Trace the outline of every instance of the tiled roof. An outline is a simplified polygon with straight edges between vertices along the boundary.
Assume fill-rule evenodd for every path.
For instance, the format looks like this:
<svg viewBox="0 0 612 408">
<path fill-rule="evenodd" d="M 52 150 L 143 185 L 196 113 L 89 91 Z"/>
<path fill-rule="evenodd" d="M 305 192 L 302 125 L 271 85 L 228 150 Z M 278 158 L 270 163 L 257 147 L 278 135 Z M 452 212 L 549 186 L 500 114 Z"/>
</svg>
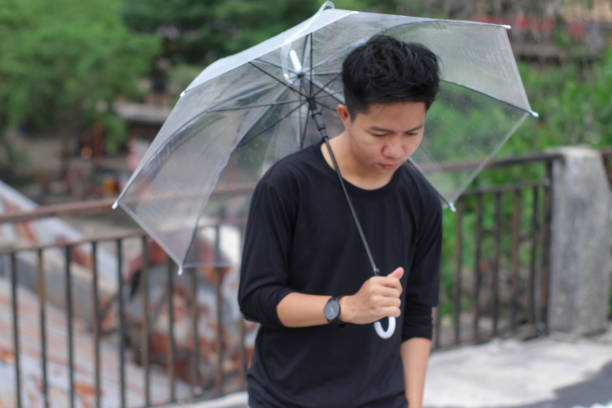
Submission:
<svg viewBox="0 0 612 408">
<path fill-rule="evenodd" d="M 18 288 L 18 298 L 22 400 L 26 407 L 40 407 L 43 402 L 39 313 L 39 303 L 36 295 L 26 289 Z M 47 366 L 48 392 L 51 407 L 68 407 L 69 389 L 66 318 L 65 314 L 54 307 L 47 305 L 46 310 Z M 73 350 L 76 407 L 94 407 L 95 401 L 94 337 L 81 319 L 75 318 L 73 322 Z M 0 400 L 0 407 L 16 407 L 13 337 L 10 284 L 6 279 L 0 279 L 0 350 Z M 114 407 L 119 405 L 119 353 L 117 345 L 106 340 L 101 342 L 100 350 L 102 391 L 102 402 L 104 407 Z M 126 350 L 125 378 L 126 382 L 126 399 L 129 406 L 142 405 L 144 393 L 144 372 L 141 367 L 129 361 L 129 351 Z M 168 378 L 158 370 L 152 370 L 150 379 L 151 383 L 151 402 L 162 403 L 168 400 Z M 177 381 L 177 395 L 188 396 L 188 388 L 184 383 Z"/>
</svg>

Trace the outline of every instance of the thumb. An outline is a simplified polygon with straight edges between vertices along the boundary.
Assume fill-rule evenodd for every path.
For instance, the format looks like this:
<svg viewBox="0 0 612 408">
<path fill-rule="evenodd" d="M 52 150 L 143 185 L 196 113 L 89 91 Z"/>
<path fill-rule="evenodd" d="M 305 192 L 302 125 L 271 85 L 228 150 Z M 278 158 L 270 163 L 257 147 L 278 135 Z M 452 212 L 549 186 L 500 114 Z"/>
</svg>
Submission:
<svg viewBox="0 0 612 408">
<path fill-rule="evenodd" d="M 404 272 L 404 271 L 403 267 L 398 267 L 392 272 L 388 275 L 386 276 L 399 279 L 403 276 Z"/>
</svg>

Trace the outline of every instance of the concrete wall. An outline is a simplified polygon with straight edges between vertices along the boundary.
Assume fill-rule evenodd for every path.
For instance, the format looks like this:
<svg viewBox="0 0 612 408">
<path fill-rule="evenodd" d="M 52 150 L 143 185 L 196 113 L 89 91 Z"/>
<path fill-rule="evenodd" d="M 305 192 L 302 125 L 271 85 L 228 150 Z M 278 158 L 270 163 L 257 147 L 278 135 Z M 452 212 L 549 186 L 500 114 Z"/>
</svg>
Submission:
<svg viewBox="0 0 612 408">
<path fill-rule="evenodd" d="M 595 150 L 579 147 L 566 147 L 552 150 L 563 155 L 563 160 L 557 160 L 553 166 L 551 238 L 550 247 L 550 278 L 548 319 L 550 330 L 582 335 L 600 332 L 606 329 L 609 299 L 610 275 L 609 267 L 610 257 L 610 228 L 611 196 L 609 184 L 600 154 Z"/>
</svg>

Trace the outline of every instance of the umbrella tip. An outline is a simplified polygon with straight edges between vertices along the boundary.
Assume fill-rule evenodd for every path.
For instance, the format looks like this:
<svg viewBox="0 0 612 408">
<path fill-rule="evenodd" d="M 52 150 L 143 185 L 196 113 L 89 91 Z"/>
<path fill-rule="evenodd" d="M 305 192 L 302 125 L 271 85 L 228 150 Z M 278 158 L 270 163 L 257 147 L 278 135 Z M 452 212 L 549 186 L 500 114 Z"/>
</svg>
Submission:
<svg viewBox="0 0 612 408">
<path fill-rule="evenodd" d="M 456 212 L 456 208 L 453 203 L 453 202 L 448 201 L 450 202 L 448 202 L 449 208 L 454 214 Z"/>
<path fill-rule="evenodd" d="M 335 4 L 331 1 L 327 1 L 320 7 L 320 11 L 324 10 L 330 8 L 328 9 L 333 9 L 335 8 Z"/>
<path fill-rule="evenodd" d="M 112 205 L 112 210 L 116 210 L 118 206 L 118 201 L 115 201 Z"/>
<path fill-rule="evenodd" d="M 539 113 L 534 111 L 532 111 L 530 112 L 533 117 L 538 118 L 539 118 Z"/>
<path fill-rule="evenodd" d="M 178 270 L 178 274 L 180 277 L 183 273 L 183 266 L 181 265 Z"/>
</svg>

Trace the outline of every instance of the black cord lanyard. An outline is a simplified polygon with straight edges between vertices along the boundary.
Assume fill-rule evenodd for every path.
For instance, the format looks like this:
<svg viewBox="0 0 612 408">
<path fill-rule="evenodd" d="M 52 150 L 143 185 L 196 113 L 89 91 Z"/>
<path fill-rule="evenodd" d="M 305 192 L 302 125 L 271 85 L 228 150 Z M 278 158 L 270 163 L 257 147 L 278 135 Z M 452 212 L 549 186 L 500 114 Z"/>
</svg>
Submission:
<svg viewBox="0 0 612 408">
<path fill-rule="evenodd" d="M 321 113 L 316 106 L 315 102 L 311 100 L 309 102 L 312 113 L 311 115 L 319 131 L 322 135 L 322 139 L 328 150 L 333 163 L 336 174 L 338 178 L 356 226 L 362 242 L 364 246 L 374 275 L 378 275 L 381 273 L 375 263 L 368 244 L 360 222 L 357 215 L 350 197 L 347 190 L 334 154 L 330 144 L 325 125 L 320 118 Z"/>
<path fill-rule="evenodd" d="M 334 167 L 336 173 L 348 204 L 354 221 L 365 249 L 374 274 L 379 276 L 380 272 L 374 261 L 368 244 L 366 238 L 347 190 L 338 165 L 330 145 L 325 125 L 319 117 L 321 113 L 317 108 L 313 98 L 308 99 L 309 106 L 312 113 L 311 115 L 319 131 L 322 135 L 322 140 L 326 145 L 333 163 Z M 378 336 L 384 339 L 388 339 L 392 337 L 395 331 L 396 325 L 396 318 L 392 316 L 387 317 L 388 324 L 387 329 L 382 328 L 381 320 L 374 322 L 374 328 Z"/>
</svg>

